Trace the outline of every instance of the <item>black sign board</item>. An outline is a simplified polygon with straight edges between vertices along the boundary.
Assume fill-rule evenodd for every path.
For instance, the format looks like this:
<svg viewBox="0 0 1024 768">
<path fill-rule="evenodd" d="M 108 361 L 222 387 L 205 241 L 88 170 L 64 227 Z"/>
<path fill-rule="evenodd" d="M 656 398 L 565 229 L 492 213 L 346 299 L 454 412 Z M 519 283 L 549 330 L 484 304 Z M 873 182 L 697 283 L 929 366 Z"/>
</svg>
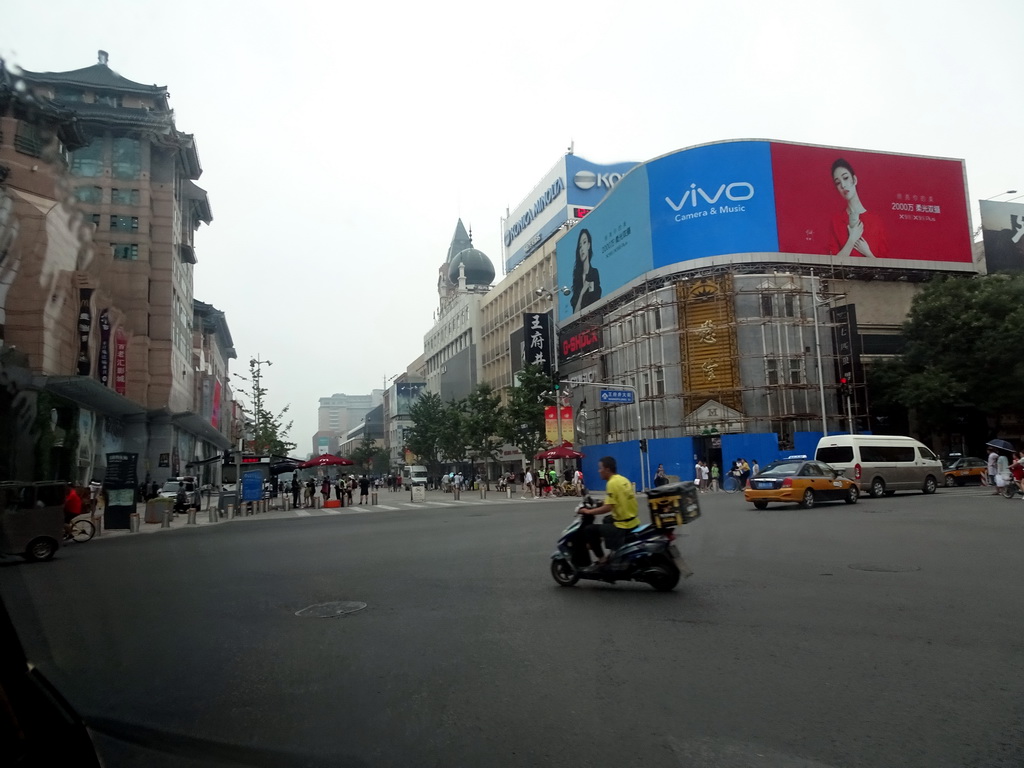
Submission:
<svg viewBox="0 0 1024 768">
<path fill-rule="evenodd" d="M 587 323 L 576 323 L 561 329 L 559 335 L 558 360 L 560 364 L 576 359 L 603 347 L 603 337 L 600 325 L 594 322 L 593 318 L 589 318 Z"/>
<path fill-rule="evenodd" d="M 130 515 L 136 511 L 136 493 L 138 484 L 137 469 L 138 453 L 106 453 L 107 467 L 103 485 L 107 495 L 107 504 L 104 515 L 104 526 L 108 529 L 130 529 Z"/>
<path fill-rule="evenodd" d="M 523 337 L 525 354 L 524 363 L 528 365 L 539 365 L 546 376 L 550 376 L 552 371 L 553 352 L 551 330 L 551 316 L 549 311 L 544 313 L 524 313 Z"/>
<path fill-rule="evenodd" d="M 835 307 L 830 310 L 830 318 L 833 325 L 832 332 L 835 355 L 835 370 L 837 381 L 845 379 L 850 389 L 855 414 L 865 412 L 865 376 L 861 360 L 862 346 L 857 321 L 855 304 L 849 304 Z M 841 407 L 845 408 L 845 403 L 841 403 Z"/>
<path fill-rule="evenodd" d="M 110 360 L 110 341 L 111 329 L 109 313 L 109 309 L 103 309 L 99 316 L 100 338 L 99 369 L 99 379 L 104 386 L 109 386 Z"/>
<path fill-rule="evenodd" d="M 91 298 L 93 293 L 93 289 L 82 287 L 79 291 L 79 307 L 77 328 L 79 340 L 79 348 L 77 370 L 78 375 L 90 376 L 92 364 L 90 353 L 90 339 L 92 320 Z"/>
</svg>

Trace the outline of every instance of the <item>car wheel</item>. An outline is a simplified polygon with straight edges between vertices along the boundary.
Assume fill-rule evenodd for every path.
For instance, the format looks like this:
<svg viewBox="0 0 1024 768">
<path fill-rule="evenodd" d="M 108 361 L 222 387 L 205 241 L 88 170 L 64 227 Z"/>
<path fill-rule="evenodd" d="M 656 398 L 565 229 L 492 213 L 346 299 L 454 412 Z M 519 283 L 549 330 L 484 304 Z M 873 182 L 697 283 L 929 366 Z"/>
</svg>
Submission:
<svg viewBox="0 0 1024 768">
<path fill-rule="evenodd" d="M 813 489 L 807 489 L 803 495 L 801 505 L 804 508 L 809 509 L 813 507 L 815 503 L 815 495 Z"/>
<path fill-rule="evenodd" d="M 768 501 L 759 500 L 752 502 L 754 507 L 759 510 L 765 510 L 768 506 Z"/>
<path fill-rule="evenodd" d="M 848 504 L 853 504 L 857 503 L 859 496 L 859 491 L 857 485 L 851 485 L 844 497 L 844 502 Z"/>
<path fill-rule="evenodd" d="M 872 481 L 870 494 L 873 498 L 881 498 L 885 493 L 885 482 L 880 478 L 876 478 Z"/>
<path fill-rule="evenodd" d="M 923 494 L 927 495 L 936 493 L 937 485 L 936 480 L 932 475 L 927 476 L 922 489 Z"/>
<path fill-rule="evenodd" d="M 945 487 L 953 487 L 960 484 L 956 480 L 952 475 L 947 475 L 945 478 Z"/>
<path fill-rule="evenodd" d="M 23 556 L 30 561 L 43 561 L 50 560 L 54 555 L 57 549 L 58 544 L 55 540 L 48 537 L 40 537 L 31 541 L 25 551 Z"/>
</svg>

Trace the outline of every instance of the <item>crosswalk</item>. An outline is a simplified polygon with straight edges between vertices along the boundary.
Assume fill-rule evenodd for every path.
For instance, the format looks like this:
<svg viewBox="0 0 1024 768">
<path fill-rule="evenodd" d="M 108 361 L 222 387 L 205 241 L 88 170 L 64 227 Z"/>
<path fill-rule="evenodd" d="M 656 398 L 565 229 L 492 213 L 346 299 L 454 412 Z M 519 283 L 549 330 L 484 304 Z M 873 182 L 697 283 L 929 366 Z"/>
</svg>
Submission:
<svg viewBox="0 0 1024 768">
<path fill-rule="evenodd" d="M 509 498 L 502 496 L 495 498 L 474 498 L 456 500 L 451 498 L 444 501 L 429 500 L 420 502 L 392 501 L 386 504 L 364 505 L 356 505 L 344 507 L 309 509 L 295 509 L 279 513 L 285 516 L 306 517 L 331 516 L 344 516 L 370 514 L 378 512 L 401 512 L 413 510 L 419 511 L 452 509 L 463 507 L 500 505 L 530 501 L 516 496 Z M 565 499 L 536 499 L 537 502 L 565 501 Z"/>
</svg>

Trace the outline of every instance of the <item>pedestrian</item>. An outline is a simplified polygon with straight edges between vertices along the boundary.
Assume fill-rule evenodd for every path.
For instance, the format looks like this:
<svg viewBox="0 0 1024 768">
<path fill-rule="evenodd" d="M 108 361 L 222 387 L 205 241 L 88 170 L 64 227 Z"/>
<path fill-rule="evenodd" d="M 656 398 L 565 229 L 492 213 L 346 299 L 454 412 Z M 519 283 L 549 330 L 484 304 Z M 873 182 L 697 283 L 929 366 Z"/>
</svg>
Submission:
<svg viewBox="0 0 1024 768">
<path fill-rule="evenodd" d="M 996 485 L 998 489 L 1005 488 L 1011 481 L 1011 477 L 1009 467 L 1009 461 L 1005 453 L 1001 450 L 997 457 L 996 476 Z"/>
<path fill-rule="evenodd" d="M 744 488 L 750 475 L 750 467 L 745 458 L 739 458 L 740 479 L 740 489 Z"/>
<path fill-rule="evenodd" d="M 312 506 L 315 486 L 315 482 L 312 477 L 305 482 L 304 493 L 304 506 L 308 508 Z"/>
<path fill-rule="evenodd" d="M 701 463 L 701 470 L 702 474 L 701 481 L 701 490 L 705 493 L 709 492 L 710 488 L 710 469 L 706 461 L 702 460 Z"/>
<path fill-rule="evenodd" d="M 330 499 L 331 484 L 329 478 L 325 476 L 322 481 L 321 486 L 321 495 L 325 503 Z"/>
<path fill-rule="evenodd" d="M 665 472 L 663 464 L 659 464 L 652 484 L 656 487 L 664 485 L 670 482 Z"/>
<path fill-rule="evenodd" d="M 347 502 L 350 507 L 353 503 L 353 493 L 357 485 L 357 480 L 353 474 L 346 485 L 346 490 Z"/>
<path fill-rule="evenodd" d="M 297 508 L 299 505 L 300 485 L 297 474 L 293 474 L 291 481 L 291 491 L 293 500 L 292 504 L 293 508 Z"/>
<path fill-rule="evenodd" d="M 370 482 L 366 476 L 362 475 L 359 481 L 360 495 L 360 504 L 368 503 L 368 495 Z"/>
<path fill-rule="evenodd" d="M 577 467 L 573 479 L 574 487 L 578 496 L 584 496 L 585 490 L 582 471 Z"/>
<path fill-rule="evenodd" d="M 987 459 L 987 464 L 988 484 L 995 488 L 996 486 L 996 482 L 997 464 L 999 456 L 998 452 L 989 445 L 989 453 Z M 998 495 L 999 493 L 998 489 L 993 492 L 993 495 Z"/>
<path fill-rule="evenodd" d="M 702 460 L 698 460 L 694 467 L 694 484 L 698 487 L 698 491 L 703 492 L 703 488 L 701 487 L 703 478 L 702 466 Z"/>
<path fill-rule="evenodd" d="M 721 472 L 719 463 L 714 463 L 711 468 L 711 492 L 717 492 L 720 488 L 720 476 Z"/>
<path fill-rule="evenodd" d="M 1022 494 L 1022 500 L 1024 500 L 1024 453 L 1020 452 L 1014 452 L 1012 461 L 1009 468 L 1013 481 Z"/>
<path fill-rule="evenodd" d="M 525 491 L 529 498 L 534 498 L 534 480 L 533 475 L 529 467 L 526 467 L 523 482 Z M 525 494 L 522 498 L 528 498 Z"/>
<path fill-rule="evenodd" d="M 343 481 L 342 477 L 340 475 L 335 478 L 335 494 L 336 498 L 340 503 L 342 500 L 342 496 L 344 492 Z"/>
<path fill-rule="evenodd" d="M 753 459 L 751 467 L 751 476 L 756 477 L 760 470 L 760 468 L 757 460 Z"/>
</svg>

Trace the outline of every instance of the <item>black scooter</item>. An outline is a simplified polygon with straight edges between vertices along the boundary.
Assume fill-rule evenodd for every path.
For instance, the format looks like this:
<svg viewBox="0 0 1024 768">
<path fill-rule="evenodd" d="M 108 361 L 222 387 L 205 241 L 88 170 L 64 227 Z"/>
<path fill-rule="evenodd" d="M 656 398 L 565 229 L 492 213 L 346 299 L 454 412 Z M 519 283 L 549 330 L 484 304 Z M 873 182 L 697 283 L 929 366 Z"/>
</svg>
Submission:
<svg viewBox="0 0 1024 768">
<path fill-rule="evenodd" d="M 591 565 L 589 553 L 581 530 L 594 522 L 593 515 L 582 514 L 579 509 L 597 507 L 589 495 L 577 509 L 576 517 L 561 535 L 551 559 L 551 573 L 556 583 L 564 587 L 572 587 L 581 579 L 614 583 L 618 581 L 636 581 L 648 584 L 658 591 L 669 591 L 675 588 L 682 576 L 689 577 L 692 573 L 680 556 L 678 549 L 673 542 L 675 538 L 672 528 L 659 528 L 648 523 L 640 525 L 628 532 L 624 544 L 612 553 L 605 565 Z"/>
</svg>

